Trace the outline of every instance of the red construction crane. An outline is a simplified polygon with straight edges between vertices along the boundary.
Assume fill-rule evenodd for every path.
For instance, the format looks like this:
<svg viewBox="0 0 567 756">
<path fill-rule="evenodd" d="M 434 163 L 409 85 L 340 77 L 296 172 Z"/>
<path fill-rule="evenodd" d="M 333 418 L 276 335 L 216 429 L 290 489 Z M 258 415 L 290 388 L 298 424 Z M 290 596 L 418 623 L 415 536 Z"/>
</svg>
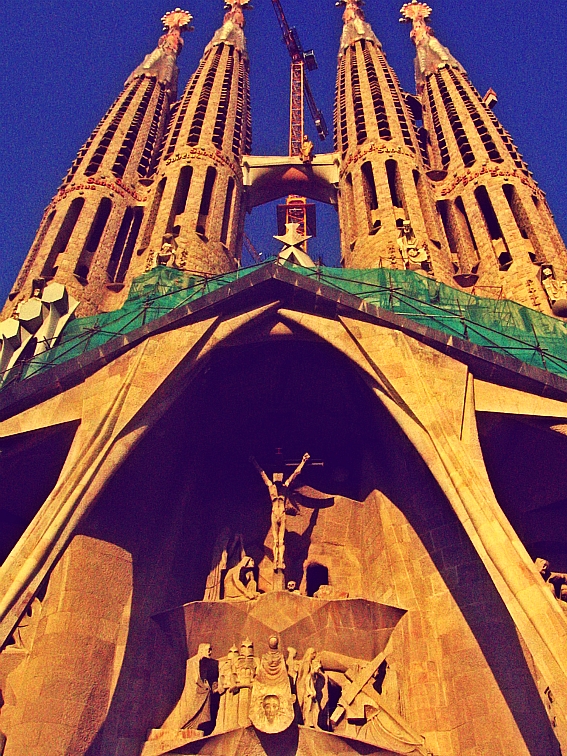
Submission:
<svg viewBox="0 0 567 756">
<path fill-rule="evenodd" d="M 290 26 L 286 18 L 280 0 L 271 0 L 283 35 L 283 38 L 291 58 L 290 121 L 289 155 L 295 157 L 300 155 L 304 139 L 304 114 L 306 102 L 321 140 L 325 140 L 328 130 L 323 114 L 317 106 L 305 72 L 317 69 L 317 64 L 313 50 L 304 50 L 296 29 Z M 314 206 L 308 205 L 304 197 L 289 196 L 287 204 L 278 207 L 278 223 L 280 235 L 285 233 L 285 223 L 299 223 L 299 233 L 307 234 L 308 225 L 311 235 L 315 235 Z"/>
</svg>

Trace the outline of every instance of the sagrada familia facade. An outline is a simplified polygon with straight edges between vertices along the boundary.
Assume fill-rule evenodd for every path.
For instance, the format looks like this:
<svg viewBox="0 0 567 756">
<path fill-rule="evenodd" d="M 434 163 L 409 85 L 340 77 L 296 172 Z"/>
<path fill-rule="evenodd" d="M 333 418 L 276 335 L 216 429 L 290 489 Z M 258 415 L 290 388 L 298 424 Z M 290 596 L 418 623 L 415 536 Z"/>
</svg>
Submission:
<svg viewBox="0 0 567 756">
<path fill-rule="evenodd" d="M 47 209 L 0 320 L 0 753 L 4 756 L 322 756 L 340 754 L 439 756 L 559 756 L 567 751 L 567 253 L 544 195 L 494 110 L 496 93 L 479 94 L 466 72 L 429 27 L 430 6 L 414 0 L 401 8 L 416 48 L 416 95 L 404 91 L 362 9 L 362 0 L 344 0 L 344 26 L 339 45 L 333 153 L 316 155 L 309 144 L 297 157 L 252 155 L 249 64 L 244 31 L 247 0 L 228 0 L 226 14 L 179 99 L 177 59 L 193 17 L 179 8 L 164 15 L 164 36 L 131 76 L 80 152 Z M 261 204 L 291 195 L 334 205 L 339 213 L 342 268 L 325 268 L 307 256 L 305 229 L 288 223 L 278 259 L 241 268 L 245 215 Z"/>
</svg>

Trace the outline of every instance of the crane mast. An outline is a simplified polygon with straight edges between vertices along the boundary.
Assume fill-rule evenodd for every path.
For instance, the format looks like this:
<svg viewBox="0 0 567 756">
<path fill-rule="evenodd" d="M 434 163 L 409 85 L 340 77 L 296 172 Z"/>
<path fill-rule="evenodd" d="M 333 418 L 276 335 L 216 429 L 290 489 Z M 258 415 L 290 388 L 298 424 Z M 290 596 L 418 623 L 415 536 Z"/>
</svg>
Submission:
<svg viewBox="0 0 567 756">
<path fill-rule="evenodd" d="M 290 157 L 300 156 L 305 134 L 304 128 L 305 110 L 306 103 L 320 139 L 324 140 L 329 132 L 323 114 L 317 106 L 306 75 L 307 71 L 315 70 L 317 66 L 313 50 L 304 50 L 296 29 L 290 26 L 287 20 L 280 0 L 272 0 L 273 5 L 291 61 L 290 108 L 289 152 Z M 308 205 L 305 198 L 293 195 L 288 197 L 287 204 L 279 207 L 285 212 L 278 212 L 278 219 L 285 216 L 285 223 L 299 223 L 298 231 L 303 234 L 307 233 L 307 216 L 314 217 L 314 207 Z"/>
</svg>

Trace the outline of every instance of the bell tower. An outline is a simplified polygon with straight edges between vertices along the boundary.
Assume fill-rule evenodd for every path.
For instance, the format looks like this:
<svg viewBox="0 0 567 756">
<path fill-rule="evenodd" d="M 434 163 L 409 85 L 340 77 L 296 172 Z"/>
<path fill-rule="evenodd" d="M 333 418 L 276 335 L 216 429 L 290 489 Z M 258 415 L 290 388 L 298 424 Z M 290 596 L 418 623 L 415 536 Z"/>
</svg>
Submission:
<svg viewBox="0 0 567 756">
<path fill-rule="evenodd" d="M 176 265 L 186 270 L 204 274 L 216 274 L 234 270 L 237 266 L 241 255 L 243 218 L 241 157 L 251 152 L 251 132 L 249 78 L 249 63 L 244 32 L 245 21 L 243 11 L 250 0 L 229 0 L 222 27 L 216 32 L 171 116 L 148 205 L 149 211 L 141 243 L 141 251 L 146 251 L 146 265 L 151 268 L 156 252 L 166 243 L 175 249 Z"/>
<path fill-rule="evenodd" d="M 342 259 L 345 267 L 354 268 L 392 267 L 422 270 L 443 278 L 448 274 L 447 261 L 448 250 L 442 237 L 425 176 L 427 155 L 416 130 L 415 119 L 421 115 L 419 102 L 403 90 L 394 71 L 388 63 L 381 45 L 364 15 L 361 0 L 344 0 L 344 24 L 339 53 L 335 114 L 335 147 L 341 156 L 339 195 Z"/>
<path fill-rule="evenodd" d="M 499 290 L 504 297 L 547 312 L 563 314 L 554 282 L 565 279 L 567 259 L 566 251 L 545 198 L 513 141 L 492 111 L 498 99 L 492 89 L 482 98 L 462 66 L 438 40 L 428 23 L 432 10 L 427 4 L 414 0 L 401 8 L 401 21 L 412 22 L 411 36 L 416 48 L 416 83 L 423 110 L 425 147 L 431 167 L 430 175 L 437 200 L 436 205 L 451 252 L 455 284 L 467 287 L 475 284 L 478 292 L 494 296 Z"/>
<path fill-rule="evenodd" d="M 31 297 L 33 280 L 53 281 L 63 284 L 80 303 L 80 314 L 87 315 L 102 310 L 108 292 L 107 286 L 122 290 L 144 215 L 145 182 L 152 173 L 171 105 L 176 100 L 178 71 L 176 60 L 183 47 L 182 33 L 189 28 L 192 18 L 189 13 L 178 9 L 163 16 L 164 32 L 155 49 L 129 77 L 123 90 L 79 152 L 57 193 L 46 210 L 34 242 L 10 295 L 3 314 L 9 317 L 20 302 Z"/>
</svg>

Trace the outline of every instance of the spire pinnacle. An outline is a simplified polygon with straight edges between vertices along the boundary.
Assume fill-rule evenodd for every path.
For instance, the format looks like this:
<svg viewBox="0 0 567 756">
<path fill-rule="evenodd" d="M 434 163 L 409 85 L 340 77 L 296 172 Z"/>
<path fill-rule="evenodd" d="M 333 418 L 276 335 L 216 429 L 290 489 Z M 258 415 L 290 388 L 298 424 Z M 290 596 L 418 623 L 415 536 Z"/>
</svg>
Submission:
<svg viewBox="0 0 567 756">
<path fill-rule="evenodd" d="M 151 53 L 147 55 L 142 63 L 131 75 L 127 81 L 126 85 L 140 76 L 156 77 L 160 84 L 165 84 L 170 91 L 176 90 L 178 73 L 176 60 L 183 47 L 182 33 L 193 30 L 191 23 L 194 17 L 187 11 L 178 8 L 165 14 L 161 20 L 163 24 L 165 33 L 160 37 L 156 49 Z"/>
<path fill-rule="evenodd" d="M 400 19 L 401 23 L 411 22 L 413 27 L 410 36 L 416 47 L 417 52 L 416 63 L 416 80 L 419 93 L 423 90 L 427 77 L 446 65 L 465 71 L 461 65 L 437 39 L 432 29 L 427 22 L 432 13 L 432 8 L 425 3 L 417 0 L 404 4 L 400 11 L 402 15 Z"/>
<path fill-rule="evenodd" d="M 365 40 L 373 43 L 381 47 L 380 43 L 366 19 L 363 9 L 364 4 L 364 0 L 339 0 L 334 4 L 338 7 L 344 7 L 343 19 L 344 25 L 343 33 L 341 39 L 339 55 L 342 56 L 347 48 L 351 45 L 360 40 Z"/>
<path fill-rule="evenodd" d="M 225 5 L 226 12 L 223 21 L 223 25 L 215 34 L 207 50 L 219 44 L 225 44 L 234 45 L 236 49 L 246 52 L 246 43 L 244 35 L 245 19 L 243 9 L 251 9 L 250 0 L 226 0 Z"/>
</svg>

